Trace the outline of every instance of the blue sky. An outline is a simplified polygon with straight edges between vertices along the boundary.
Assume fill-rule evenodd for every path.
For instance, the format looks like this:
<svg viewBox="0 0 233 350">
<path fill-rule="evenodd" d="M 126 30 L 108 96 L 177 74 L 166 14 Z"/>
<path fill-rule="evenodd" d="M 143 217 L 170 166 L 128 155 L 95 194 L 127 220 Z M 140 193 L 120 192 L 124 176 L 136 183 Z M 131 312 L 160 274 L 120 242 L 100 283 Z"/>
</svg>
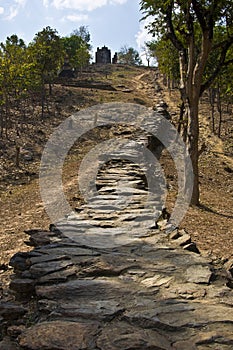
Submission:
<svg viewBox="0 0 233 350">
<path fill-rule="evenodd" d="M 0 0 L 0 23 L 1 27 L 0 34 L 0 42 L 5 41 L 6 37 L 12 34 L 16 34 L 27 43 L 31 41 L 36 33 L 47 26 L 57 29 L 58 33 L 62 36 L 68 35 L 75 29 L 82 25 L 88 26 L 91 37 L 91 41 L 94 52 L 98 46 L 101 47 L 104 45 L 108 46 L 113 52 L 118 50 L 125 45 L 132 46 L 141 52 L 145 40 L 149 39 L 146 31 L 144 27 L 144 23 L 140 22 L 142 15 L 139 10 L 139 0 Z"/>
</svg>

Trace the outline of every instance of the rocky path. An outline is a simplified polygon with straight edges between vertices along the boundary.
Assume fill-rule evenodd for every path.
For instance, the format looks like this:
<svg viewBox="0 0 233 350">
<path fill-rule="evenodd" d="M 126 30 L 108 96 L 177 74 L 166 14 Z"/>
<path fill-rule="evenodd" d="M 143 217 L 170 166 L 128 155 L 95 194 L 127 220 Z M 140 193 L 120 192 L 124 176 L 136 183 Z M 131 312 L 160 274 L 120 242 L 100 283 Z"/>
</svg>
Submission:
<svg viewBox="0 0 233 350">
<path fill-rule="evenodd" d="M 34 247 L 31 252 L 17 253 L 11 260 L 15 275 L 11 283 L 11 288 L 15 293 L 17 302 L 0 302 L 0 321 L 3 339 L 0 343 L 1 350 L 131 350 L 202 350 L 206 349 L 229 350 L 233 348 L 233 329 L 232 264 L 225 270 L 216 269 L 212 262 L 199 254 L 198 249 L 185 231 L 169 226 L 159 217 L 163 195 L 162 181 L 158 181 L 158 187 L 150 193 L 150 187 L 145 176 L 146 165 L 137 166 L 138 153 L 131 139 L 117 147 L 108 163 L 104 158 L 97 176 L 95 186 L 89 196 L 88 203 L 78 208 L 64 219 L 51 226 L 49 231 L 32 230 L 28 232 L 30 245 Z M 137 144 L 151 148 L 158 158 L 161 151 L 160 145 L 154 143 L 146 133 L 135 137 Z M 159 179 L 160 169 L 155 166 L 148 169 Z"/>
</svg>

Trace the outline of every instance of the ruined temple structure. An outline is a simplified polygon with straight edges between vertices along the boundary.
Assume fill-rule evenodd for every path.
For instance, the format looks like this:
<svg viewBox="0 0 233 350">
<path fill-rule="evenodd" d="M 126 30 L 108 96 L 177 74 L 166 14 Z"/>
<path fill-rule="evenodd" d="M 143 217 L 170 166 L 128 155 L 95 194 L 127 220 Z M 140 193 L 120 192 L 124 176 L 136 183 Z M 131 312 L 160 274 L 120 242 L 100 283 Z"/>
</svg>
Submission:
<svg viewBox="0 0 233 350">
<path fill-rule="evenodd" d="M 111 63 L 111 50 L 107 48 L 109 47 L 107 47 L 105 46 L 100 49 L 99 47 L 97 48 L 96 57 L 96 64 L 107 64 Z"/>
<path fill-rule="evenodd" d="M 63 66 L 60 72 L 59 73 L 59 77 L 62 78 L 74 78 L 75 76 L 74 72 L 69 62 L 69 60 L 67 56 L 64 61 L 64 62 Z"/>
<path fill-rule="evenodd" d="M 101 48 L 97 47 L 96 58 L 95 63 L 98 64 L 112 64 L 110 63 L 116 64 L 117 62 L 117 53 L 115 53 L 113 58 L 111 60 L 111 51 L 108 47 L 104 46 Z"/>
<path fill-rule="evenodd" d="M 118 60 L 118 56 L 116 51 L 112 59 L 112 64 L 116 64 Z"/>
</svg>

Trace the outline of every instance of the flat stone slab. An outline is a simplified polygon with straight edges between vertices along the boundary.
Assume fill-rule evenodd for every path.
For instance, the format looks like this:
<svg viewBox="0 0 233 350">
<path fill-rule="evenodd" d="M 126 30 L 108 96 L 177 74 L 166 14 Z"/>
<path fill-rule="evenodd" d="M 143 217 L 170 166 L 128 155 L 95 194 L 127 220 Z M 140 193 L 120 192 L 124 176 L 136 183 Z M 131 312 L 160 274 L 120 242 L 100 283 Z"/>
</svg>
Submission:
<svg viewBox="0 0 233 350">
<path fill-rule="evenodd" d="M 187 276 L 187 281 L 190 282 L 204 284 L 209 284 L 212 274 L 212 272 L 208 266 L 199 265 L 195 265 L 189 267 L 186 272 Z"/>
<path fill-rule="evenodd" d="M 103 330 L 100 336 L 97 341 L 98 349 L 105 350 L 120 350 L 124 349 L 141 350 L 175 350 L 168 338 L 162 334 L 155 330 L 149 330 L 140 328 L 136 326 L 130 325 L 125 322 L 117 322 L 111 325 L 107 325 Z"/>
<path fill-rule="evenodd" d="M 55 321 L 53 322 L 46 322 L 36 325 L 32 327 L 28 330 L 23 333 L 20 337 L 19 343 L 24 349 L 37 350 L 47 349 L 52 350 L 80 350 L 85 349 L 92 350 L 96 350 L 95 341 L 95 337 L 98 333 L 99 326 L 95 323 L 81 323 L 75 322 Z"/>
<path fill-rule="evenodd" d="M 19 318 L 23 316 L 28 311 L 23 306 L 10 302 L 0 302 L 0 316 L 1 316 L 8 320 L 14 320 Z"/>
<path fill-rule="evenodd" d="M 78 279 L 61 284 L 57 284 L 45 286 L 36 286 L 36 295 L 40 298 L 51 300 L 77 300 L 81 297 L 87 298 L 90 300 L 101 298 L 111 299 L 112 296 L 117 294 L 119 297 L 123 297 L 125 293 L 132 293 L 129 287 L 126 286 L 128 285 L 114 279 L 105 279 Z"/>
<path fill-rule="evenodd" d="M 64 319 L 73 321 L 82 319 L 83 320 L 95 320 L 108 322 L 119 315 L 124 312 L 124 309 L 120 303 L 111 299 L 91 300 L 87 298 L 79 298 L 77 302 L 73 301 L 69 301 L 55 302 L 50 303 L 48 300 L 43 300 L 43 304 L 40 304 L 40 309 L 50 313 L 50 319 Z"/>
<path fill-rule="evenodd" d="M 17 343 L 12 341 L 8 338 L 4 338 L 0 343 L 0 350 L 17 350 L 19 349 Z"/>
</svg>

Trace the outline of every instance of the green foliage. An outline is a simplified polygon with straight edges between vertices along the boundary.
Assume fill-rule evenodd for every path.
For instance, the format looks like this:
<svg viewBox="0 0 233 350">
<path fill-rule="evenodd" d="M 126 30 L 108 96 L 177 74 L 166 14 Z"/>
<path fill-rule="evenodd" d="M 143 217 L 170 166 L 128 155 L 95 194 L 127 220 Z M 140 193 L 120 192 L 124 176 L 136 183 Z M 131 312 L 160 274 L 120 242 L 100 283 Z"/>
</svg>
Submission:
<svg viewBox="0 0 233 350">
<path fill-rule="evenodd" d="M 64 53 L 62 44 L 61 39 L 58 35 L 56 30 L 49 27 L 46 27 L 41 31 L 36 34 L 32 42 L 29 46 L 29 52 L 31 61 L 35 66 L 35 71 L 40 75 L 43 82 L 47 81 L 50 83 L 57 75 L 58 71 L 61 67 L 63 63 L 64 59 Z"/>
<path fill-rule="evenodd" d="M 118 62 L 122 64 L 135 65 L 141 65 L 142 63 L 142 61 L 138 52 L 138 51 L 131 47 L 123 46 L 119 52 L 118 55 Z"/>
<path fill-rule="evenodd" d="M 32 91 L 36 90 L 38 81 L 35 78 L 34 70 L 35 68 L 33 63 L 28 60 L 28 50 L 23 40 L 18 38 L 17 35 L 12 35 L 11 37 L 7 37 L 6 42 L 0 44 L 0 113 L 1 135 L 3 135 L 4 128 L 6 136 L 8 137 L 7 133 L 10 120 L 13 113 L 17 113 L 17 111 L 21 110 L 21 105 L 25 102 Z"/>
<path fill-rule="evenodd" d="M 25 44 L 22 39 L 20 39 L 15 35 L 11 35 L 13 36 L 7 38 L 5 43 L 1 43 L 0 62 L 0 66 L 1 74 L 0 72 L 1 95 L 4 100 L 2 98 L 2 104 L 5 104 L 8 99 L 13 97 L 16 99 L 20 99 L 24 97 L 27 93 L 34 85 L 35 82 L 33 73 L 34 69 L 34 65 L 27 60 L 28 56 L 28 51 Z"/>
<path fill-rule="evenodd" d="M 66 57 L 67 57 L 72 68 L 77 69 L 81 69 L 85 66 L 89 64 L 91 57 L 90 52 L 91 46 L 89 42 L 90 42 L 90 34 L 88 31 L 87 27 L 83 26 L 80 27 L 80 28 L 73 31 L 69 36 L 62 38 L 62 41 Z"/>
<path fill-rule="evenodd" d="M 150 49 L 150 51 L 157 60 L 160 72 L 167 75 L 170 79 L 177 80 L 180 78 L 179 71 L 179 57 L 178 53 L 174 48 L 174 47 L 171 42 L 165 39 L 160 39 L 159 41 L 155 41 L 155 40 L 147 43 Z"/>
<path fill-rule="evenodd" d="M 77 68 L 81 70 L 90 63 L 91 56 L 88 50 L 86 45 L 84 44 L 82 44 L 76 51 L 76 61 L 75 68 Z"/>
<path fill-rule="evenodd" d="M 88 28 L 85 26 L 80 26 L 79 29 L 75 29 L 72 34 L 73 35 L 75 35 L 81 38 L 83 43 L 85 43 L 86 44 L 88 49 L 90 50 L 91 49 L 90 40 L 90 34 Z"/>
</svg>

